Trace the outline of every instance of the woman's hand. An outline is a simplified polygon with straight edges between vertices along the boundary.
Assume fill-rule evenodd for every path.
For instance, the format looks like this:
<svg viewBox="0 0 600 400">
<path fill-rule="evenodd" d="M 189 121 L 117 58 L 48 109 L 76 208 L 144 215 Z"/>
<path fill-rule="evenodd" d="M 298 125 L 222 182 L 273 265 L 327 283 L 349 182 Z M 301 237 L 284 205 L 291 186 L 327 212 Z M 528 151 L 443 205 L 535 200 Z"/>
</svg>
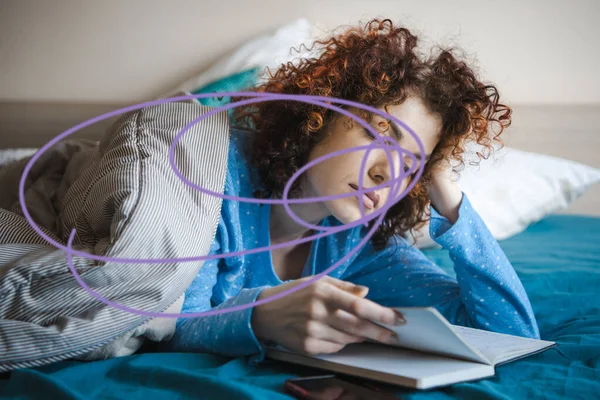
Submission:
<svg viewBox="0 0 600 400">
<path fill-rule="evenodd" d="M 462 201 L 462 191 L 456 182 L 451 179 L 452 169 L 450 164 L 445 157 L 432 168 L 431 177 L 431 183 L 428 188 L 428 194 L 432 205 L 438 213 L 445 217 L 453 224 L 458 220 L 458 210 Z"/>
<path fill-rule="evenodd" d="M 252 314 L 251 323 L 253 331 L 259 340 L 267 340 L 275 342 L 291 350 L 301 353 L 312 355 L 324 353 L 334 353 L 342 349 L 348 343 L 362 342 L 366 338 L 390 344 L 397 344 L 397 338 L 393 331 L 369 321 L 371 320 L 390 325 L 406 323 L 400 313 L 364 298 L 368 292 L 368 288 L 360 286 L 328 276 L 324 276 L 309 286 L 274 301 L 255 307 Z M 292 288 L 312 278 L 306 277 L 263 290 L 257 299 L 267 298 Z"/>
</svg>

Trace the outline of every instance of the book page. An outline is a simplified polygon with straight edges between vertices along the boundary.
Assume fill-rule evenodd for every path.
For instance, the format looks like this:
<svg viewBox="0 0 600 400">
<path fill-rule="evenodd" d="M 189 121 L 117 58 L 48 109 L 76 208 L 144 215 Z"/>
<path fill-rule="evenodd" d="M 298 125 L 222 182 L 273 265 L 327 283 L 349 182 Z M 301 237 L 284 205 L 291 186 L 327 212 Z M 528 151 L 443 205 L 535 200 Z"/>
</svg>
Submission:
<svg viewBox="0 0 600 400">
<path fill-rule="evenodd" d="M 545 341 L 492 332 L 460 326 L 452 325 L 453 330 L 474 347 L 478 349 L 481 353 L 495 365 L 496 364 L 514 359 L 527 354 L 534 353 L 545 348 L 553 346 L 556 342 Z"/>
<path fill-rule="evenodd" d="M 373 321 L 375 323 L 385 327 L 395 332 L 398 336 L 399 340 L 397 344 L 392 346 L 411 349 L 429 353 L 437 354 L 480 363 L 492 365 L 490 361 L 474 347 L 460 337 L 453 329 L 451 324 L 433 307 L 394 307 L 403 314 L 407 322 L 405 325 L 398 326 L 383 324 Z"/>
<path fill-rule="evenodd" d="M 290 362 L 381 381 L 416 388 L 428 388 L 488 377 L 494 375 L 494 367 L 490 365 L 460 360 L 432 354 L 428 354 L 412 350 L 397 348 L 391 348 L 387 345 L 367 343 L 354 343 L 346 346 L 337 353 L 307 356 L 291 352 L 281 346 L 268 347 L 266 357 L 273 359 Z"/>
</svg>

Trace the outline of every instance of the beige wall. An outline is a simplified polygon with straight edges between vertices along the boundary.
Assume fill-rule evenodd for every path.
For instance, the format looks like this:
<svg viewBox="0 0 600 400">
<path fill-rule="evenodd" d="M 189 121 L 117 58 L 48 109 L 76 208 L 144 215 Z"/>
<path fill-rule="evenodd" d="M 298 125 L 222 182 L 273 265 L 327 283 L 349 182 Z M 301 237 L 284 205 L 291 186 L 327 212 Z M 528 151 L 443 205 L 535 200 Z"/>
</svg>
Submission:
<svg viewBox="0 0 600 400">
<path fill-rule="evenodd" d="M 0 101 L 72 101 L 120 103 L 140 101 L 160 94 L 207 67 L 219 57 L 234 49 L 252 36 L 269 32 L 277 26 L 301 17 L 307 18 L 326 30 L 345 24 L 353 25 L 376 16 L 382 16 L 402 23 L 423 36 L 424 50 L 433 42 L 459 45 L 476 64 L 482 78 L 498 85 L 504 100 L 519 103 L 600 103 L 600 58 L 598 50 L 600 46 L 600 2 L 594 0 L 556 1 L 505 0 L 500 2 L 481 0 L 422 1 L 276 0 L 169 0 L 0 0 Z"/>
</svg>

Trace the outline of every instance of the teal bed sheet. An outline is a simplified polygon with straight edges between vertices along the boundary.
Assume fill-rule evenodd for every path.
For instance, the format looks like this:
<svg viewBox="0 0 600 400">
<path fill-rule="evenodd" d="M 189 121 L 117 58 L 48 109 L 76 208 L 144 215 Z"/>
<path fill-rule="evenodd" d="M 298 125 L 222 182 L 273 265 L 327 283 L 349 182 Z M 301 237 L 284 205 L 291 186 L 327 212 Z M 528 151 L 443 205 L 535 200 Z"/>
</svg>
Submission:
<svg viewBox="0 0 600 400">
<path fill-rule="evenodd" d="M 517 271 L 528 293 L 539 323 L 542 339 L 556 341 L 558 346 L 536 355 L 497 367 L 497 377 L 428 391 L 411 390 L 383 385 L 405 399 L 600 399 L 600 218 L 577 216 L 551 216 L 531 226 L 524 232 L 500 243 Z M 0 380 L 0 398 L 85 399 L 108 398 L 141 399 L 291 399 L 282 389 L 287 378 L 324 373 L 318 370 L 269 360 L 258 366 L 249 367 L 244 358 L 230 358 L 212 354 L 189 354 L 148 352 L 123 358 L 92 362 L 65 361 L 33 369 L 18 370 Z M 448 272 L 453 271 L 445 250 L 427 250 L 426 254 Z"/>
</svg>

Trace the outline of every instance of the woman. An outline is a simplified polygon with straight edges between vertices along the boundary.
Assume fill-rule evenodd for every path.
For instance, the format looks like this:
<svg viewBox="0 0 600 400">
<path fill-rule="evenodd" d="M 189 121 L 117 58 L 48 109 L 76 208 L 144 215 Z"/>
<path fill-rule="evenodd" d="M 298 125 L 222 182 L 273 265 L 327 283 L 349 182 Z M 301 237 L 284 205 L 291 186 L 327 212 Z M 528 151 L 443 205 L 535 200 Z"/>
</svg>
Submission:
<svg viewBox="0 0 600 400">
<path fill-rule="evenodd" d="M 403 121 L 417 134 L 425 149 L 423 176 L 409 194 L 391 207 L 370 241 L 342 265 L 317 282 L 280 299 L 253 308 L 201 318 L 179 319 L 171 345 L 173 350 L 214 352 L 232 356 L 251 355 L 250 362 L 257 363 L 263 360 L 265 343 L 274 342 L 301 353 L 312 354 L 337 352 L 347 344 L 370 339 L 391 343 L 397 340 L 391 331 L 370 321 L 403 324 L 404 320 L 390 306 L 434 306 L 453 324 L 539 339 L 539 330 L 526 293 L 504 253 L 458 186 L 450 178 L 450 160 L 462 161 L 464 143 L 478 142 L 489 154 L 503 129 L 510 124 L 511 109 L 499 103 L 497 89 L 478 82 L 472 70 L 446 50 L 431 60 L 423 60 L 413 51 L 418 39 L 406 29 L 395 27 L 391 21 L 375 19 L 362 28 L 353 28 L 320 44 L 325 47 L 321 57 L 283 66 L 268 81 L 249 91 L 327 96 L 341 98 L 373 106 Z M 348 117 L 319 106 L 291 101 L 268 101 L 236 109 L 224 194 L 241 197 L 280 198 L 290 177 L 309 161 L 331 152 L 371 144 L 374 136 Z M 361 225 L 306 243 L 248 255 L 208 260 L 186 292 L 183 313 L 227 308 L 268 298 L 314 277 L 351 251 L 370 229 L 375 220 L 367 227 Z M 282 205 L 258 204 L 223 200 L 221 219 L 210 254 L 228 253 L 293 241 L 316 233 L 292 219 Z M 307 170 L 291 187 L 290 198 L 329 196 L 356 191 L 364 149 L 331 158 Z M 361 219 L 360 200 L 368 216 L 386 204 L 391 187 L 384 187 L 367 196 L 351 196 L 330 201 L 291 204 L 292 211 L 303 220 L 321 226 L 340 226 Z M 449 251 L 457 278 L 445 273 L 405 240 L 406 234 L 429 219 L 431 237 Z M 367 188 L 380 185 L 399 175 L 400 153 L 392 150 L 392 164 L 383 148 L 372 149 L 365 163 L 362 185 Z M 402 148 L 419 155 L 419 147 L 412 136 L 379 115 L 339 105 L 369 122 L 380 134 L 397 141 Z M 488 130 L 492 122 L 500 123 L 500 132 L 490 137 Z M 403 166 L 410 171 L 418 169 L 406 155 Z M 414 174 L 403 180 L 401 191 L 409 184 Z"/>
</svg>

